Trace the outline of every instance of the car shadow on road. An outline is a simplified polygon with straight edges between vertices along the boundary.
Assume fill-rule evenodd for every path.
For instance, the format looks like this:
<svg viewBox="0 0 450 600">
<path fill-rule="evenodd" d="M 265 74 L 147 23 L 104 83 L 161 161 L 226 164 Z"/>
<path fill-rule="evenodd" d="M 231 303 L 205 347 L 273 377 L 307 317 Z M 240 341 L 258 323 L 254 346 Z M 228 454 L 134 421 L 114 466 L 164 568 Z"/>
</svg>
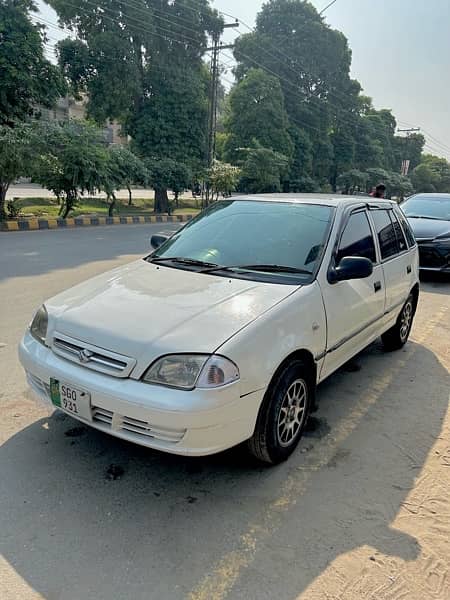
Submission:
<svg viewBox="0 0 450 600">
<path fill-rule="evenodd" d="M 123 442 L 79 424 L 61 413 L 39 420 L 10 438 L 0 449 L 0 481 L 1 548 L 4 558 L 30 586 L 48 600 L 65 600 L 125 598 L 153 600 L 179 600 L 200 586 L 206 572 L 226 580 L 228 571 L 217 568 L 252 532 L 252 543 L 247 547 L 245 566 L 228 592 L 227 598 L 272 598 L 292 600 L 302 593 L 338 556 L 366 545 L 378 551 L 409 561 L 417 558 L 421 550 L 416 538 L 391 527 L 441 431 L 448 404 L 449 374 L 433 353 L 424 346 L 410 342 L 402 352 L 384 354 L 377 343 L 358 357 L 356 368 L 340 370 L 320 387 L 315 425 L 288 462 L 275 468 L 263 468 L 243 456 L 241 447 L 214 457 L 194 459 L 165 455 Z M 259 532 L 252 525 L 265 523 Z"/>
</svg>

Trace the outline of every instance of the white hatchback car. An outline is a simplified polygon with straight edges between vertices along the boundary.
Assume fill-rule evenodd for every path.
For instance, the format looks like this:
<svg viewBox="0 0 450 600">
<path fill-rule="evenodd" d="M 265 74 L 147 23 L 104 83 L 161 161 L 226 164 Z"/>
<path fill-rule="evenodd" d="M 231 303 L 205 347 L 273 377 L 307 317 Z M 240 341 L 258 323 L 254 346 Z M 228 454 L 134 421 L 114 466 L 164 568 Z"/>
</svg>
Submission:
<svg viewBox="0 0 450 600">
<path fill-rule="evenodd" d="M 246 440 L 252 452 L 263 461 L 274 464 L 287 458 L 297 445 L 314 402 L 316 385 L 381 335 L 387 349 L 400 348 L 408 339 L 419 296 L 417 247 L 404 215 L 393 202 L 354 197 L 266 195 L 230 199 L 215 203 L 170 238 L 152 237 L 153 252 L 147 257 L 94 278 L 52 298 L 38 310 L 20 345 L 20 358 L 31 387 L 40 397 L 82 422 L 110 434 L 149 447 L 176 454 L 203 455 L 216 453 Z"/>
</svg>

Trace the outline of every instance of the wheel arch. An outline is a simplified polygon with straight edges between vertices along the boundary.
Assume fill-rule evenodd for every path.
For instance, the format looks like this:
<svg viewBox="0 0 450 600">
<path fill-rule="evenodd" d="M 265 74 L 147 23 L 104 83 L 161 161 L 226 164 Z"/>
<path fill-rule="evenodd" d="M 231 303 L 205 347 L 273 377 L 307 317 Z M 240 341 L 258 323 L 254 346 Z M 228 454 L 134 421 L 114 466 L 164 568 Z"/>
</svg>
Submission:
<svg viewBox="0 0 450 600">
<path fill-rule="evenodd" d="M 299 349 L 286 356 L 273 373 L 266 390 L 265 399 L 270 392 L 272 388 L 277 382 L 280 376 L 291 363 L 296 360 L 300 360 L 306 367 L 307 371 L 311 373 L 310 380 L 311 389 L 313 393 L 313 400 L 315 403 L 315 390 L 317 383 L 317 365 L 313 355 L 308 349 Z M 260 408 L 260 409 L 265 405 L 264 400 Z"/>
</svg>

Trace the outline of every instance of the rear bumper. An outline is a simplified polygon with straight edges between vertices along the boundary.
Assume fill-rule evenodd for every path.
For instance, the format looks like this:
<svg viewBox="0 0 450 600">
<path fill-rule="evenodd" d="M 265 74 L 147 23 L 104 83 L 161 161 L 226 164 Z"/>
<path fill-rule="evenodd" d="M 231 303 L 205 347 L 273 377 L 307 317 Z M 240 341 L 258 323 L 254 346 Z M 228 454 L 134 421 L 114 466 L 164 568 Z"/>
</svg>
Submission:
<svg viewBox="0 0 450 600">
<path fill-rule="evenodd" d="M 119 379 L 83 368 L 56 355 L 49 349 L 38 342 L 27 332 L 19 346 L 19 358 L 25 370 L 30 387 L 39 398 L 51 405 L 49 389 L 50 378 L 54 378 L 90 393 L 90 407 L 85 417 L 69 415 L 88 425 L 122 439 L 144 446 L 175 454 L 197 456 L 213 454 L 234 446 L 250 437 L 253 433 L 259 408 L 265 391 L 259 391 L 240 397 L 239 383 L 212 390 L 181 391 L 150 385 L 130 379 Z"/>
</svg>

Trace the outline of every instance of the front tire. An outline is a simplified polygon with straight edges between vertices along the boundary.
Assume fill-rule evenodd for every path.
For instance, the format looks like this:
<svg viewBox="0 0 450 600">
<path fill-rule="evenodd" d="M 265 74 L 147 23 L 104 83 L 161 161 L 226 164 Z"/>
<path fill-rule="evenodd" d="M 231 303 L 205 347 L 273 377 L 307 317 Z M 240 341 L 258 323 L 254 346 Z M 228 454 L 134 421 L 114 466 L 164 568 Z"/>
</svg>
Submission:
<svg viewBox="0 0 450 600">
<path fill-rule="evenodd" d="M 385 350 L 390 351 L 401 349 L 406 343 L 409 337 L 412 327 L 415 309 L 414 304 L 414 298 L 411 293 L 404 305 L 395 325 L 385 333 L 382 336 L 382 340 Z"/>
<path fill-rule="evenodd" d="M 250 452 L 260 461 L 271 464 L 277 464 L 286 460 L 296 448 L 301 438 L 313 402 L 315 383 L 301 360 L 294 360 L 284 367 L 269 388 L 259 413 L 254 433 L 248 444 Z"/>
</svg>

